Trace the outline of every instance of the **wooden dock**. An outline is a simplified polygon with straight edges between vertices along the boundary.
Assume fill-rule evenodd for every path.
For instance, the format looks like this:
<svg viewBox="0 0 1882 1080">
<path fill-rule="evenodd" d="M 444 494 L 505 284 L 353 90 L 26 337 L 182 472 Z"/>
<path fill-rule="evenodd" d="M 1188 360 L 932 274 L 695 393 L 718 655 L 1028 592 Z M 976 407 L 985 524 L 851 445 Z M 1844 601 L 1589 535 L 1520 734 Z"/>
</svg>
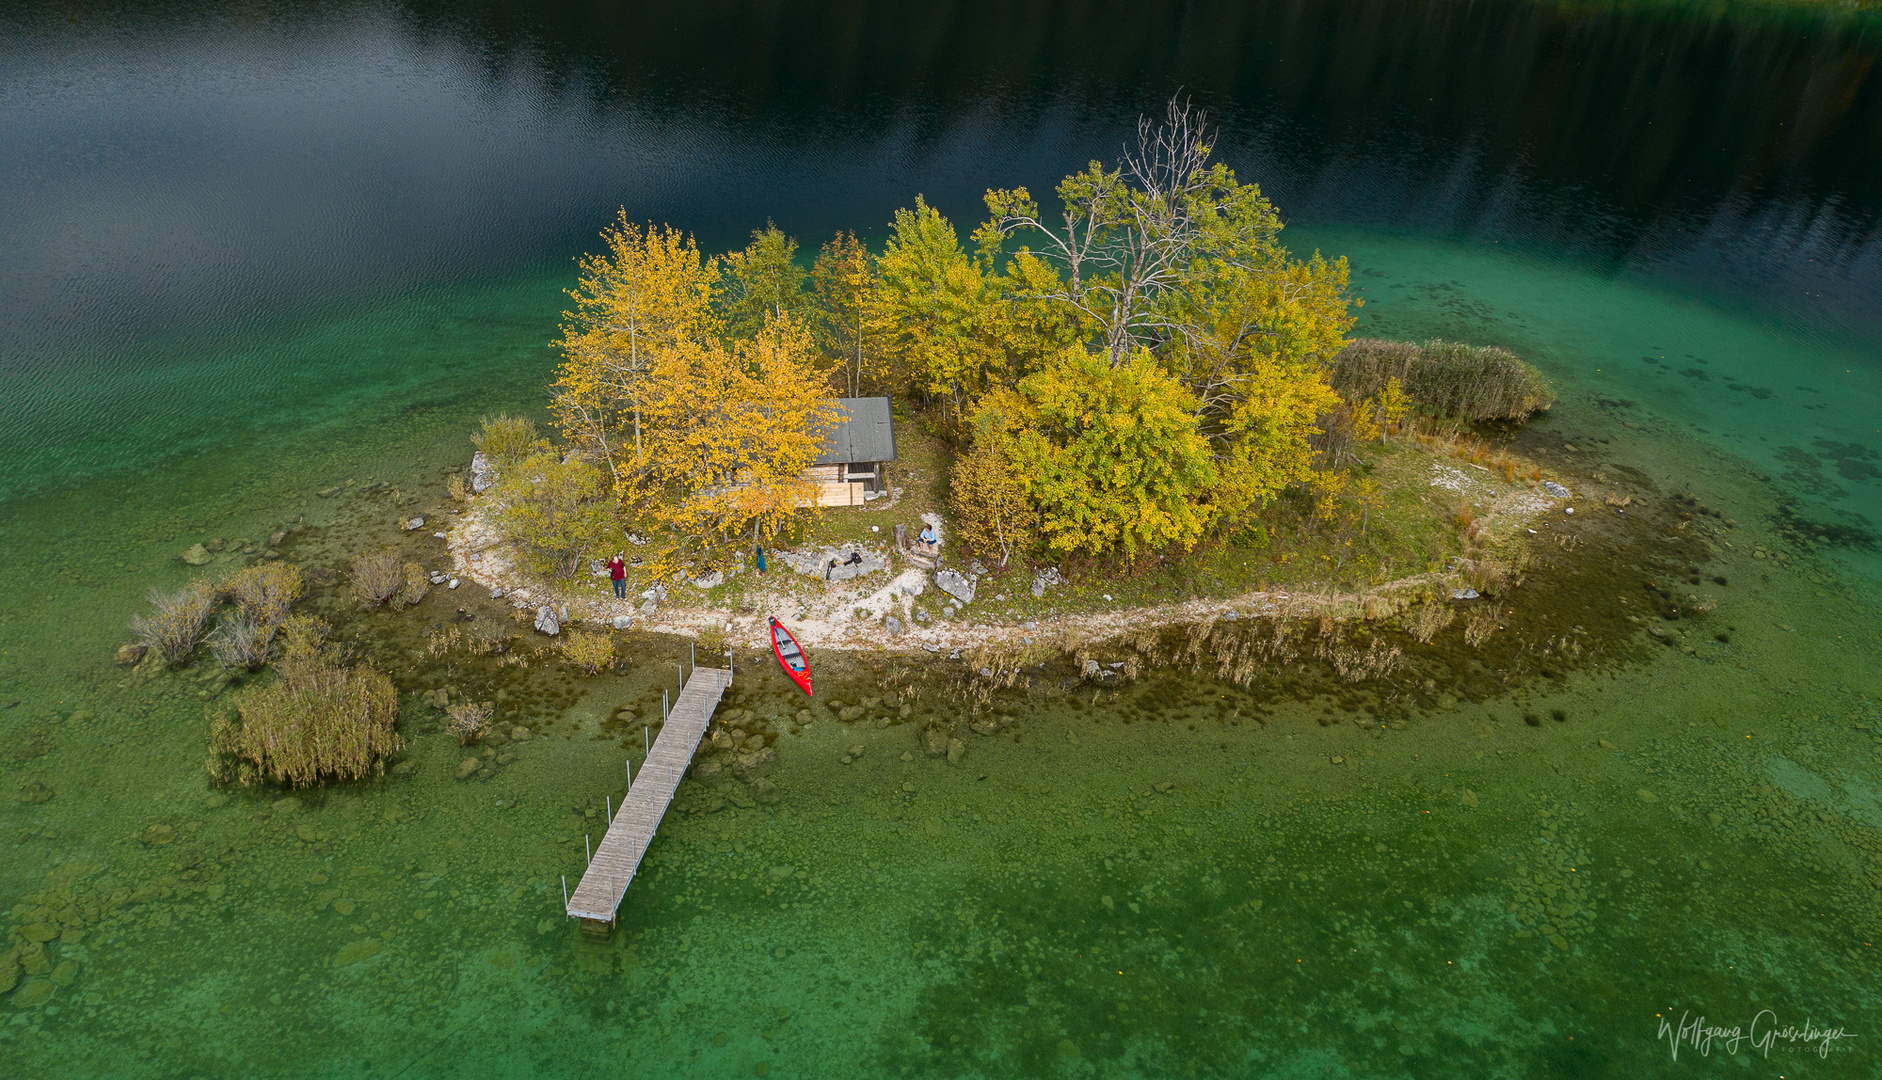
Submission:
<svg viewBox="0 0 1882 1080">
<path fill-rule="evenodd" d="M 584 930 L 601 933 L 611 930 L 618 908 L 692 759 L 694 753 L 733 675 L 729 668 L 695 668 L 669 710 L 660 734 L 655 740 L 600 843 L 594 849 L 578 887 L 567 898 L 567 915 L 582 920 Z"/>
</svg>

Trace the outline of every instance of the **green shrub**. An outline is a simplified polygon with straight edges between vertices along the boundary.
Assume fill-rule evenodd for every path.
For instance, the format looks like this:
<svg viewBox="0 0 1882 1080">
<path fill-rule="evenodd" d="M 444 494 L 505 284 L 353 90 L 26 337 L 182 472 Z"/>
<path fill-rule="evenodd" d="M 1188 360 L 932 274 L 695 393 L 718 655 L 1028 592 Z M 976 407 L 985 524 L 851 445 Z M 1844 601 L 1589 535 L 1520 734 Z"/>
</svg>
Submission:
<svg viewBox="0 0 1882 1080">
<path fill-rule="evenodd" d="M 614 661 L 614 647 L 612 639 L 607 634 L 582 631 L 571 631 L 563 643 L 561 650 L 566 662 L 592 675 Z"/>
<path fill-rule="evenodd" d="M 499 414 L 482 418 L 480 430 L 471 435 L 472 443 L 502 469 L 521 461 L 542 448 L 543 444 L 533 421 L 528 418 Z"/>
<path fill-rule="evenodd" d="M 490 495 L 495 506 L 492 522 L 500 535 L 515 546 L 519 560 L 527 571 L 545 577 L 575 574 L 587 552 L 601 550 L 608 542 L 616 511 L 607 474 L 593 463 L 576 459 L 564 460 L 552 450 L 543 450 L 526 458 L 505 473 Z"/>
<path fill-rule="evenodd" d="M 1421 345 L 1372 339 L 1354 339 L 1333 358 L 1328 382 L 1348 402 L 1362 402 L 1384 393 L 1395 378 L 1416 410 L 1430 416 L 1468 420 L 1521 420 L 1554 404 L 1551 385 L 1536 368 L 1503 348 L 1433 340 Z"/>
<path fill-rule="evenodd" d="M 197 580 L 171 594 L 153 587 L 148 596 L 154 610 L 149 616 L 134 616 L 129 625 L 134 639 L 156 652 L 167 663 L 177 663 L 192 654 L 203 639 L 216 604 L 216 590 L 205 581 Z"/>
</svg>

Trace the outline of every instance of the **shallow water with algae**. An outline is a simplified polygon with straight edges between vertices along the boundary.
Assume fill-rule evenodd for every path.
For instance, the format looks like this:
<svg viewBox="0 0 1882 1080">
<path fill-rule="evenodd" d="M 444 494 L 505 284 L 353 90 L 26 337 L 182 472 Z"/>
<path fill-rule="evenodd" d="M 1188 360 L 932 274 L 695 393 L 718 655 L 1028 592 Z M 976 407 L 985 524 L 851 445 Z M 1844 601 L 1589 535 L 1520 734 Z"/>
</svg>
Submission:
<svg viewBox="0 0 1882 1080">
<path fill-rule="evenodd" d="M 1590 40 L 1683 44 L 1656 108 L 1710 132 L 1706 101 L 1780 85 L 1802 55 L 1837 58 L 1846 94 L 1791 97 L 1802 180 L 1763 172 L 1732 202 L 1738 160 L 1670 159 L 1598 100 L 1556 121 L 1578 152 L 1525 153 L 1460 90 L 1437 112 L 1403 94 L 1404 141 L 1381 150 L 1358 105 L 1297 106 L 1284 68 L 1254 86 L 1227 51 L 1114 57 L 1105 34 L 987 60 L 963 45 L 890 70 L 826 62 L 686 108 L 658 62 L 642 69 L 576 5 L 537 26 L 498 5 L 465 20 L 361 6 L 231 22 L 212 9 L 7 18 L 4 116 L 8 190 L 43 195 L 64 175 L 63 201 L 14 200 L 5 289 L 0 560 L 0 890 L 12 982 L 0 1008 L 0 1061 L 13 1076 L 1617 1076 L 1876 1076 L 1882 863 L 1882 668 L 1875 547 L 1882 356 L 1872 338 L 1874 175 L 1850 161 L 1877 114 L 1862 27 L 1789 13 L 1692 20 L 1663 4 L 1579 17 Z M 625 669 L 582 678 L 518 645 L 496 657 L 448 647 L 448 631 L 497 624 L 501 606 L 477 588 L 439 589 L 401 613 L 353 609 L 336 578 L 353 554 L 389 543 L 442 567 L 443 542 L 396 519 L 449 516 L 443 487 L 479 414 L 539 402 L 568 256 L 620 201 L 730 243 L 769 213 L 806 238 L 867 208 L 875 221 L 919 191 L 967 216 L 981 187 L 1050 178 L 1108 147 L 1141 104 L 1125 67 L 1160 100 L 1166 79 L 1210 87 L 1230 124 L 1223 152 L 1305 217 L 1290 242 L 1351 256 L 1367 334 L 1502 342 L 1545 366 L 1564 400 L 1516 441 L 1561 474 L 1636 492 L 1627 516 L 1596 506 L 1571 543 L 1547 543 L 1496 632 L 1472 648 L 1454 624 L 1425 647 L 1387 629 L 1409 664 L 1396 678 L 1347 684 L 1313 656 L 1312 633 L 1246 685 L 1219 678 L 1215 650 L 1273 628 L 1173 629 L 1137 681 L 1091 684 L 1060 660 L 989 691 L 958 663 L 824 652 L 811 704 L 765 658 L 741 651 L 723 738 L 774 751 L 762 800 L 737 776 L 688 781 L 607 941 L 590 941 L 562 916 L 561 879 L 577 877 L 689 647 L 682 640 L 634 636 Z M 210 713 L 243 692 L 204 664 L 152 677 L 111 660 L 146 592 L 255 559 L 275 548 L 315 576 L 306 605 L 398 682 L 408 763 L 379 781 L 298 791 L 213 788 L 203 767 Z M 1510 3 L 1420 21 L 1390 6 L 1367 10 L 1445 56 L 1490 19 L 1545 32 L 1570 15 Z M 432 694 L 493 700 L 509 734 L 469 771 Z M 107 229 L 116 183 L 152 195 L 141 236 Z M 1032 67 L 1086 72 L 1077 92 L 1019 90 Z M 1279 49 L 1258 17 L 1202 36 Z M 1364 36 L 1330 61 L 1382 65 L 1388 45 Z M 950 723 L 963 752 L 931 758 L 921 729 Z M 293 210 L 264 211 L 270 176 L 292 180 Z M 68 301 L 54 299 L 51 254 L 77 267 Z M 1589 64 L 1610 74 L 1632 53 L 1586 45 Z M 215 562 L 194 572 L 175 556 L 216 539 Z M 1709 49 L 1764 58 L 1736 79 Z M 1747 1038 L 1681 1034 L 1696 1016 Z M 1313 55 L 1311 26 L 1274 56 Z M 321 254 L 283 269 L 284 239 Z M 846 142 L 839 118 L 884 122 Z M 193 187 L 176 170 L 222 160 Z M 1711 609 L 1667 619 L 1692 594 Z M 426 231 L 466 207 L 461 231 Z"/>
</svg>

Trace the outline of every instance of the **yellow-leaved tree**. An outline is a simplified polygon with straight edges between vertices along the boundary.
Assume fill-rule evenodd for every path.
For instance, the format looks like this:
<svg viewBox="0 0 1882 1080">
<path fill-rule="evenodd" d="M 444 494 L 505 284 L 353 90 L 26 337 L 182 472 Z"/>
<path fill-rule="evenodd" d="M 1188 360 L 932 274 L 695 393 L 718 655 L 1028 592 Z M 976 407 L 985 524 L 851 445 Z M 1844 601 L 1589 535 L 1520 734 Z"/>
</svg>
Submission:
<svg viewBox="0 0 1882 1080">
<path fill-rule="evenodd" d="M 1048 550 L 1104 556 L 1119 552 L 1134 560 L 1141 552 L 1194 545 L 1212 521 L 1208 494 L 1219 476 L 1207 441 L 1195 428 L 1196 398 L 1146 350 L 1139 349 L 1118 366 L 1080 347 L 1063 350 L 1042 370 L 1023 379 L 1000 411 L 1008 419 L 1011 444 L 1006 456 L 1040 513 L 1039 530 Z"/>
<path fill-rule="evenodd" d="M 973 401 L 1001 374 L 1000 355 L 987 340 L 989 313 L 996 296 L 981 265 L 962 249 L 953 225 L 918 196 L 915 208 L 897 210 L 893 230 L 877 263 L 880 281 L 869 324 L 886 352 L 898 362 L 915 386 L 940 400 L 956 422 L 964 422 Z"/>
<path fill-rule="evenodd" d="M 1013 458 L 1015 431 L 1034 421 L 1037 411 L 1010 389 L 997 388 L 983 398 L 973 420 L 972 446 L 958 458 L 952 469 L 949 496 L 956 535 L 965 550 L 994 557 L 1004 566 L 1013 555 L 1028 552 L 1037 543 L 1040 514 Z"/>
<path fill-rule="evenodd" d="M 774 314 L 754 337 L 741 340 L 681 341 L 654 354 L 646 383 L 644 461 L 629 490 L 629 500 L 670 529 L 678 541 L 662 557 L 665 562 L 696 556 L 715 562 L 728 547 L 748 537 L 765 544 L 809 509 L 815 487 L 805 476 L 836 419 L 834 406 L 813 362 L 817 352 L 804 325 Z"/>
<path fill-rule="evenodd" d="M 624 486 L 624 473 L 643 459 L 645 403 L 651 358 L 660 351 L 709 339 L 718 329 L 711 302 L 717 273 L 710 261 L 702 258 L 692 238 L 671 227 L 631 223 L 622 209 L 616 223 L 601 233 L 608 250 L 580 257 L 581 276 L 577 287 L 568 291 L 575 306 L 563 314 L 562 337 L 556 344 L 565 359 L 551 388 L 551 412 L 562 435 L 589 456 L 606 464 L 617 490 Z"/>
</svg>

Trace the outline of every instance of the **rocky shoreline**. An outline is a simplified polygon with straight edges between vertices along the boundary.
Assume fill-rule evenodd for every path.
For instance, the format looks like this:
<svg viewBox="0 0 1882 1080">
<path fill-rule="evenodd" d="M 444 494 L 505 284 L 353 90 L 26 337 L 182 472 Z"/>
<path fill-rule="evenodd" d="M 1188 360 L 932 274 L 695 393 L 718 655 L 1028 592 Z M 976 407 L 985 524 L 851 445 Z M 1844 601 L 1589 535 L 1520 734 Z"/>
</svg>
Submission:
<svg viewBox="0 0 1882 1080">
<path fill-rule="evenodd" d="M 1448 592 L 1461 602 L 1478 598 L 1455 570 L 1405 576 L 1360 592 L 1297 588 L 1247 592 L 1237 596 L 1115 608 L 1018 621 L 972 612 L 981 573 L 945 566 L 932 570 L 882 544 L 817 552 L 775 551 L 771 572 L 748 590 L 736 609 L 703 602 L 724 576 L 694 582 L 681 577 L 651 583 L 626 600 L 525 577 L 486 518 L 483 505 L 473 499 L 444 534 L 456 573 L 516 607 L 548 634 L 572 618 L 594 625 L 692 637 L 723 634 L 729 645 L 768 649 L 767 614 L 778 614 L 808 648 L 959 656 L 964 650 L 1042 646 L 1066 640 L 1097 640 L 1215 619 L 1266 618 L 1286 620 L 1372 618 Z M 1461 467 L 1438 459 L 1432 463 L 1429 485 L 1483 501 L 1484 511 L 1476 523 L 1487 547 L 1513 556 L 1575 518 L 1577 505 L 1586 516 L 1603 509 L 1600 493 L 1574 492 L 1552 481 L 1534 488 L 1497 486 Z M 932 592 L 944 593 L 946 618 L 921 611 L 915 600 Z M 831 569 L 829 581 L 816 582 L 832 555 L 860 554 L 861 563 Z M 1035 597 L 1056 583 L 1056 572 L 1035 580 Z M 734 567 L 733 576 L 755 573 L 749 567 Z M 589 585 L 589 574 L 570 581 Z"/>
</svg>

